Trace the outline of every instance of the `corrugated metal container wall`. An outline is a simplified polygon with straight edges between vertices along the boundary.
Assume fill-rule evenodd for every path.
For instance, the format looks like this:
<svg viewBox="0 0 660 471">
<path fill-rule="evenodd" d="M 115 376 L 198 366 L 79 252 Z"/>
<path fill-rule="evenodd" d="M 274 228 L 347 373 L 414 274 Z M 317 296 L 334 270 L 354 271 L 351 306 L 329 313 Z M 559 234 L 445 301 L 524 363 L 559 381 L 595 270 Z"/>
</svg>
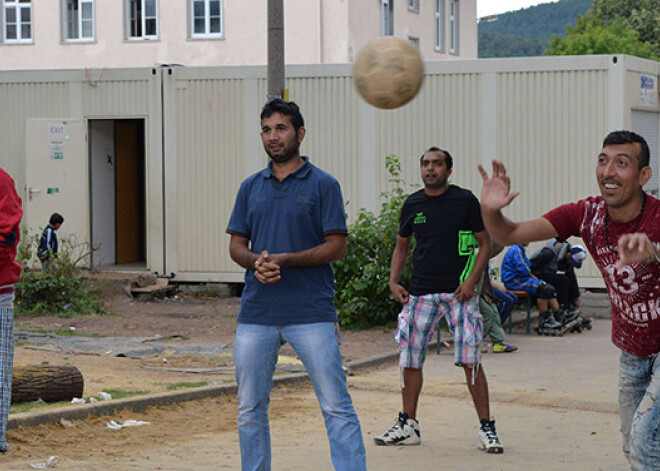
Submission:
<svg viewBox="0 0 660 471">
<path fill-rule="evenodd" d="M 339 181 L 349 217 L 355 217 L 363 200 L 361 193 L 362 189 L 359 167 L 360 157 L 360 142 L 359 99 L 355 93 L 351 76 L 334 74 L 326 77 L 292 77 L 287 80 L 286 85 L 289 90 L 290 99 L 299 104 L 305 121 L 306 133 L 301 149 L 302 153 L 309 156 L 312 163 L 335 177 Z M 254 139 L 260 138 L 255 134 Z"/>
<path fill-rule="evenodd" d="M 498 143 L 497 150 L 499 159 L 503 160 L 512 179 L 512 189 L 522 193 L 505 212 L 512 220 L 522 220 L 536 217 L 561 204 L 599 193 L 595 177 L 595 164 L 602 140 L 608 131 L 607 115 L 608 97 L 608 70 L 578 71 L 552 71 L 526 71 L 500 74 L 498 80 Z M 590 258 L 580 271 L 580 277 L 600 279 L 600 274 Z M 529 256 L 543 243 L 535 243 L 528 248 Z M 573 243 L 581 243 L 581 239 L 574 239 Z M 493 264 L 499 264 L 500 256 Z"/>
<path fill-rule="evenodd" d="M 218 272 L 236 271 L 237 267 L 228 256 L 228 249 L 224 235 L 238 187 L 245 175 L 244 120 L 243 81 L 235 79 L 191 79 L 178 82 L 176 94 L 177 157 L 177 263 L 179 272 Z M 258 140 L 258 126 L 254 124 L 254 138 Z"/>
<path fill-rule="evenodd" d="M 0 140 L 3 149 L 0 164 L 14 179 L 19 193 L 23 195 L 23 189 L 25 181 L 24 144 L 24 137 L 23 118 L 67 117 L 69 108 L 69 83 L 65 80 L 49 79 L 43 74 L 39 80 L 31 79 L 28 73 L 0 74 L 0 110 L 4 110 L 0 114 Z M 61 79 L 65 78 L 60 74 Z"/>
<path fill-rule="evenodd" d="M 425 150 L 432 146 L 437 146 L 448 151 L 453 157 L 454 166 L 450 181 L 455 184 L 474 191 L 479 188 L 477 165 L 480 161 L 481 137 L 481 104 L 480 79 L 478 74 L 449 73 L 445 75 L 435 74 L 427 74 L 424 80 L 422 89 L 417 97 L 405 107 L 393 111 L 377 113 L 377 153 L 379 160 L 373 165 L 378 172 L 379 191 L 385 191 L 388 187 L 389 175 L 384 164 L 384 156 L 395 153 L 402 163 L 402 176 L 409 192 L 411 185 L 421 185 L 420 167 L 419 158 Z"/>
<path fill-rule="evenodd" d="M 127 78 L 123 80 L 115 79 L 108 81 L 91 82 L 89 86 L 83 87 L 83 112 L 85 116 L 92 117 L 114 116 L 119 117 L 144 116 L 149 115 L 149 99 L 151 95 L 149 92 L 150 82 L 145 80 L 138 80 L 134 78 Z"/>
</svg>

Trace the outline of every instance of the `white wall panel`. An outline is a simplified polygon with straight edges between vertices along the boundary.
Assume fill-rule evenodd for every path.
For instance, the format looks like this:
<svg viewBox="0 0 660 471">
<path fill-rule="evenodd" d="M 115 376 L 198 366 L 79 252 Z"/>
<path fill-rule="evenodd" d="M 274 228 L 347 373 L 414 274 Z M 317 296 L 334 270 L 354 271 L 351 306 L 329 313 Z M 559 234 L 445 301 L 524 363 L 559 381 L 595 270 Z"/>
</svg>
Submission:
<svg viewBox="0 0 660 471">
<path fill-rule="evenodd" d="M 589 56 L 581 57 L 440 61 L 426 62 L 426 77 L 419 95 L 406 106 L 392 111 L 375 110 L 360 98 L 353 87 L 351 64 L 287 66 L 285 85 L 306 119 L 307 134 L 301 150 L 318 166 L 334 175 L 341 183 L 351 221 L 361 207 L 379 210 L 381 193 L 389 188 L 383 157 L 395 153 L 402 162 L 403 179 L 408 186 L 420 183 L 419 156 L 428 146 L 437 145 L 450 151 L 455 160 L 451 181 L 478 194 L 481 184 L 476 165 L 498 157 L 510 168 L 513 188 L 522 193 L 506 211 L 514 220 L 535 217 L 562 203 L 598 193 L 593 166 L 603 138 L 615 126 L 630 126 L 632 109 L 639 109 L 637 84 L 639 73 L 659 76 L 660 63 L 621 56 Z M 149 269 L 176 273 L 179 280 L 212 281 L 239 281 L 243 271 L 230 260 L 225 230 L 240 181 L 268 163 L 259 138 L 259 112 L 266 99 L 266 67 L 250 67 L 123 69 L 60 71 L 0 72 L 0 138 L 6 151 L 0 157 L 0 164 L 13 173 L 22 191 L 23 169 L 22 118 L 59 117 L 96 119 L 145 118 L 147 138 L 148 259 L 158 262 Z M 586 285 L 603 285 L 593 266 L 587 265 L 579 272 Z"/>
<path fill-rule="evenodd" d="M 170 246 L 177 251 L 177 272 L 215 272 L 234 271 L 238 269 L 228 257 L 228 240 L 224 234 L 238 187 L 245 175 L 245 155 L 243 143 L 244 128 L 243 81 L 234 79 L 207 80 L 209 79 L 180 79 L 176 87 L 176 145 L 177 157 L 176 166 L 177 222 L 176 246 Z M 259 138 L 258 117 L 252 130 L 255 140 Z"/>
</svg>

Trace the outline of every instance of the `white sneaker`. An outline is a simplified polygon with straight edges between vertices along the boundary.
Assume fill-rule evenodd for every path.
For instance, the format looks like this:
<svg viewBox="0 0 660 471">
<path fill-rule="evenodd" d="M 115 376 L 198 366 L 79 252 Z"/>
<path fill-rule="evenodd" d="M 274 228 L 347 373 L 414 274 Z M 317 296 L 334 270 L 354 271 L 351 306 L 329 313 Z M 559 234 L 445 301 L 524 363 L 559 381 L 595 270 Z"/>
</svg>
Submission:
<svg viewBox="0 0 660 471">
<path fill-rule="evenodd" d="M 482 449 L 488 453 L 503 453 L 503 446 L 498 437 L 497 434 L 494 420 L 489 421 L 483 420 L 479 428 L 479 438 L 482 445 Z"/>
<path fill-rule="evenodd" d="M 419 445 L 421 442 L 419 424 L 417 420 L 409 418 L 406 413 L 399 413 L 397 421 L 393 427 L 383 434 L 375 437 L 374 438 L 375 443 L 379 445 Z"/>
</svg>

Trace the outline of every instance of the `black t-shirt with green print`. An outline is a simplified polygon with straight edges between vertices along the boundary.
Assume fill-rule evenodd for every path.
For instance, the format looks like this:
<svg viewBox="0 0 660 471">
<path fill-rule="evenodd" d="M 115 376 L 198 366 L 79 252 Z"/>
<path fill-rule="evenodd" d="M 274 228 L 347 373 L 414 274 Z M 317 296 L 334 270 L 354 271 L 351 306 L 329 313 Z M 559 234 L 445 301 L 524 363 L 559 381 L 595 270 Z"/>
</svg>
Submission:
<svg viewBox="0 0 660 471">
<path fill-rule="evenodd" d="M 401 210 L 399 235 L 403 237 L 415 236 L 416 244 L 413 256 L 413 272 L 408 290 L 412 295 L 422 295 L 436 293 L 452 293 L 469 275 L 473 268 L 477 244 L 474 234 L 485 230 L 479 202 L 472 192 L 454 185 L 449 185 L 448 191 L 439 196 L 429 197 L 423 189 L 414 193 L 407 198 Z"/>
</svg>

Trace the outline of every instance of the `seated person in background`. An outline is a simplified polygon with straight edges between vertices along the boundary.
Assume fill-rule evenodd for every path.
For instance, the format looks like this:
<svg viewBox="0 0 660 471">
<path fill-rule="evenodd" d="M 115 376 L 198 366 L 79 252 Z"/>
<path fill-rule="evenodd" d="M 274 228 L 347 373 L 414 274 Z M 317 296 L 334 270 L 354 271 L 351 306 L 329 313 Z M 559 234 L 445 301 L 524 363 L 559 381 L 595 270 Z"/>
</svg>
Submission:
<svg viewBox="0 0 660 471">
<path fill-rule="evenodd" d="M 498 300 L 495 295 L 490 279 L 490 267 L 488 263 L 476 285 L 476 289 L 479 296 L 479 309 L 483 318 L 483 337 L 489 336 L 493 342 L 492 349 L 494 353 L 512 352 L 518 349 L 517 346 L 508 344 L 504 342 L 506 335 L 502 327 L 502 323 L 498 307 Z M 491 258 L 497 255 L 503 250 L 503 246 L 491 241 Z"/>
<path fill-rule="evenodd" d="M 489 269 L 487 266 L 477 284 L 477 291 L 479 295 L 479 309 L 483 318 L 483 337 L 489 336 L 493 342 L 492 349 L 494 353 L 511 352 L 516 351 L 518 347 L 504 342 L 506 335 L 502 323 L 499 311 L 498 300 L 494 294 L 494 290 L 489 279 Z"/>
<path fill-rule="evenodd" d="M 558 301 L 560 305 L 560 312 L 555 316 L 557 321 L 565 324 L 572 321 L 579 315 L 580 295 L 579 288 L 574 268 L 580 268 L 583 260 L 586 256 L 586 251 L 580 245 L 572 246 L 566 242 L 561 242 L 554 238 L 548 241 L 545 246 L 533 254 L 530 258 L 530 264 L 533 274 L 539 278 L 551 284 L 556 288 Z"/>
<path fill-rule="evenodd" d="M 558 312 L 559 307 L 554 286 L 538 278 L 532 274 L 529 260 L 526 254 L 526 244 L 517 244 L 510 247 L 507 251 L 502 262 L 501 271 L 502 280 L 506 288 L 510 290 L 520 290 L 525 291 L 531 296 L 536 297 L 539 311 L 539 324 L 538 329 L 539 333 L 545 333 L 550 334 L 561 329 L 562 325 L 555 319 L 554 314 Z"/>
<path fill-rule="evenodd" d="M 516 295 L 507 290 L 505 286 L 491 280 L 491 286 L 495 297 L 498 301 L 498 309 L 501 323 L 503 326 L 511 314 L 516 304 L 518 299 Z"/>
</svg>

